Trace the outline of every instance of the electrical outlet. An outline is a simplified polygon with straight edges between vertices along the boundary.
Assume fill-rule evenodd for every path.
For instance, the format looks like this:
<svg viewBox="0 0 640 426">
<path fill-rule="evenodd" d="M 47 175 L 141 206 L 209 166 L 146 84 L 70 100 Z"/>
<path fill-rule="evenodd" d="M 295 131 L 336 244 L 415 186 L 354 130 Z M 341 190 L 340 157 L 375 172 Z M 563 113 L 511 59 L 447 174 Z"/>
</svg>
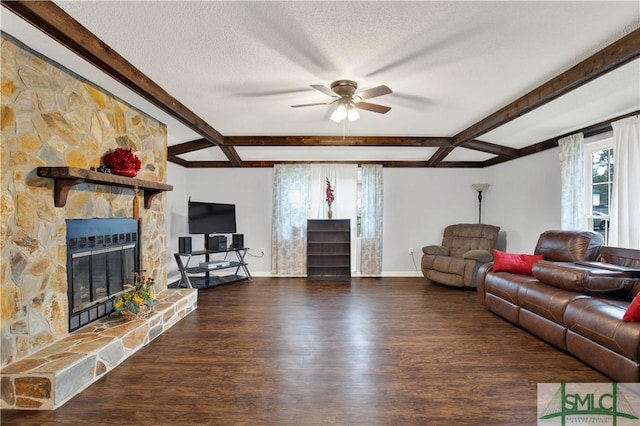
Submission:
<svg viewBox="0 0 640 426">
<path fill-rule="evenodd" d="M 414 253 L 413 248 L 409 248 L 408 250 L 408 254 L 411 255 L 415 254 Z"/>
<path fill-rule="evenodd" d="M 260 252 L 262 256 L 263 255 L 265 254 L 265 250 L 264 248 L 260 248 Z"/>
</svg>

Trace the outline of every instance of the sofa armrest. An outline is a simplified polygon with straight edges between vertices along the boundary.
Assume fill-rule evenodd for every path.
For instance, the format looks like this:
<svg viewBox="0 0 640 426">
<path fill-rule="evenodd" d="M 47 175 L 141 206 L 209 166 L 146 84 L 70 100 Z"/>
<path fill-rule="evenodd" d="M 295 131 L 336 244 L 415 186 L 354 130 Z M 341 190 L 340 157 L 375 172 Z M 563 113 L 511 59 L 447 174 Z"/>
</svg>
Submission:
<svg viewBox="0 0 640 426">
<path fill-rule="evenodd" d="M 447 247 L 436 245 L 430 245 L 422 248 L 423 253 L 429 255 L 444 256 L 448 256 L 449 254 L 449 250 Z"/>
<path fill-rule="evenodd" d="M 467 251 L 463 254 L 463 258 L 466 259 L 475 260 L 481 263 L 485 263 L 493 261 L 493 257 L 490 251 L 485 250 L 477 249 Z"/>
<path fill-rule="evenodd" d="M 473 287 L 477 287 L 477 275 L 480 267 L 485 264 L 493 261 L 493 257 L 489 251 L 478 249 L 474 249 L 466 252 L 462 255 L 463 260 L 466 264 L 464 270 L 464 280 L 466 286 Z"/>
<path fill-rule="evenodd" d="M 480 266 L 477 273 L 476 279 L 477 293 L 481 304 L 485 306 L 485 300 L 486 290 L 485 283 L 486 277 L 488 273 L 492 272 L 493 266 L 493 262 L 489 262 L 481 265 Z"/>
</svg>

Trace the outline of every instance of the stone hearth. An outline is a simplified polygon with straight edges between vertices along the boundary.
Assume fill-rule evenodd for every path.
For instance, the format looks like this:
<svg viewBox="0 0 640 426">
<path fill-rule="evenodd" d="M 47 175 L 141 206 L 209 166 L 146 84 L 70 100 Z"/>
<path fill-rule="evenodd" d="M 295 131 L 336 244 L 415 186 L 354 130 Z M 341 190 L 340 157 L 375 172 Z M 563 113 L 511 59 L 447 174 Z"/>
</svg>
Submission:
<svg viewBox="0 0 640 426">
<path fill-rule="evenodd" d="M 23 359 L 4 368 L 1 374 L 1 409 L 51 410 L 59 407 L 117 366 L 126 359 L 176 323 L 197 307 L 197 289 L 192 289 L 164 290 L 158 294 L 159 303 L 153 307 L 152 313 L 145 318 L 128 322 L 117 316 L 101 319 L 80 329 L 55 343 Z"/>
</svg>

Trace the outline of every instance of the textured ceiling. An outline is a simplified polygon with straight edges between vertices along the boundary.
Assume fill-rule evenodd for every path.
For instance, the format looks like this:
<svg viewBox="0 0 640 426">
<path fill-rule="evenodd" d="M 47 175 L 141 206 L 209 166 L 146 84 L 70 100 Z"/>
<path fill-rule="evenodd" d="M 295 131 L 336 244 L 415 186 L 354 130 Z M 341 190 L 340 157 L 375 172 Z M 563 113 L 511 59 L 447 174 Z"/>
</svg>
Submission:
<svg viewBox="0 0 640 426">
<path fill-rule="evenodd" d="M 640 6 L 637 1 L 541 2 L 341 2 L 294 1 L 289 2 L 145 1 L 108 2 L 95 1 L 56 2 L 59 6 L 224 136 L 278 136 L 301 135 L 330 136 L 452 136 L 549 80 L 640 26 Z M 640 109 L 640 59 L 629 64 L 477 139 L 514 148 L 521 148 L 611 118 Z M 425 161 L 438 148 L 304 147 L 236 147 L 242 160 L 375 160 Z M 361 119 L 346 126 L 328 121 L 329 106 L 291 109 L 292 104 L 323 102 L 329 98 L 308 86 L 314 84 L 330 85 L 331 81 L 344 78 L 356 80 L 363 90 L 384 83 L 393 90 L 392 94 L 370 100 L 393 108 L 385 116 L 362 110 Z M 154 110 L 150 113 L 168 123 L 171 145 L 201 137 Z M 494 155 L 458 147 L 446 159 L 454 161 L 483 161 Z M 181 155 L 186 160 L 227 160 L 224 154 L 216 147 Z M 101 85 L 123 98 L 117 83 Z M 70 68 L 83 76 L 82 66 L 74 65 Z M 53 48 L 41 53 L 54 56 Z M 3 31 L 7 12 L 3 10 Z"/>
</svg>

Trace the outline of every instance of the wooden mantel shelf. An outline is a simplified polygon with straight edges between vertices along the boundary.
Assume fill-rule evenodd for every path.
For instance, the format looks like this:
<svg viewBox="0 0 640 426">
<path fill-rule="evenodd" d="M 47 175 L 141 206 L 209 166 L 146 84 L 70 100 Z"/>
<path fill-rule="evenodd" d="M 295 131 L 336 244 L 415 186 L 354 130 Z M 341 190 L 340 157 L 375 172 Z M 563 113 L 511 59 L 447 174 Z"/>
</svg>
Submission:
<svg viewBox="0 0 640 426">
<path fill-rule="evenodd" d="M 54 179 L 54 201 L 56 207 L 65 207 L 69 190 L 74 186 L 81 183 L 90 183 L 131 188 L 137 188 L 144 191 L 144 208 L 149 209 L 153 197 L 162 192 L 174 189 L 172 185 L 110 174 L 102 173 L 75 167 L 37 167 L 37 175 L 41 177 L 46 177 Z"/>
</svg>

